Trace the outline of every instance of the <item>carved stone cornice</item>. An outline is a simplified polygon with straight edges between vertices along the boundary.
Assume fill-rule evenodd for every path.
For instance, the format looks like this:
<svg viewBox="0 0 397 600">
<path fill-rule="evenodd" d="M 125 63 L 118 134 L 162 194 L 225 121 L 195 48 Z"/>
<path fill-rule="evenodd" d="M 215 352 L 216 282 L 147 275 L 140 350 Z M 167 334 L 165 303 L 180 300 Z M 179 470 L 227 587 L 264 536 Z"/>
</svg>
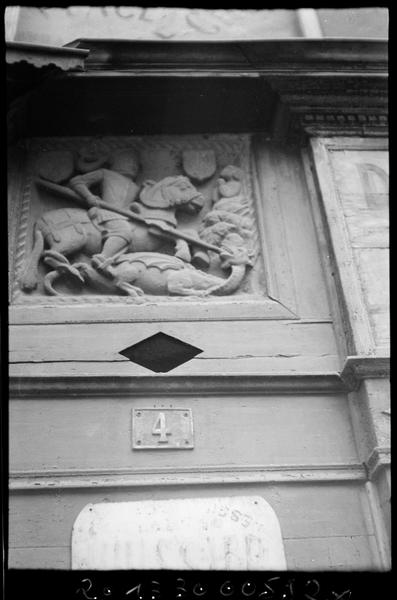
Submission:
<svg viewBox="0 0 397 600">
<path fill-rule="evenodd" d="M 324 110 L 310 111 L 296 114 L 289 109 L 287 118 L 283 113 L 284 122 L 282 128 L 276 126 L 273 130 L 272 135 L 273 139 L 294 144 L 303 144 L 308 137 L 353 137 L 370 138 L 379 137 L 388 138 L 389 132 L 389 126 L 388 115 L 385 111 L 384 107 L 380 107 L 378 112 L 365 113 L 365 106 L 358 112 L 329 112 Z"/>
<path fill-rule="evenodd" d="M 37 115 L 37 132 L 34 128 L 25 135 L 64 135 L 66 129 L 70 135 L 90 135 L 118 129 L 151 134 L 165 123 L 154 125 L 153 114 L 161 113 L 165 97 L 175 113 L 179 128 L 167 121 L 168 133 L 183 133 L 195 131 L 230 131 L 234 130 L 263 132 L 278 140 L 300 138 L 304 136 L 356 135 L 360 136 L 387 135 L 387 42 L 383 40 L 327 39 L 301 39 L 281 40 L 192 42 L 82 39 L 68 44 L 69 49 L 84 49 L 90 52 L 84 62 L 84 71 L 68 71 L 51 84 L 43 87 L 39 101 L 32 100 L 31 110 Z M 62 113 L 50 126 L 46 116 L 58 105 Z M 141 114 L 141 107 L 147 102 L 153 104 L 151 115 Z M 224 101 L 229 109 L 218 114 L 216 107 Z M 188 105 L 190 109 L 184 124 L 183 109 Z M 118 97 L 117 111 L 112 103 Z M 80 110 L 76 112 L 74 107 L 81 102 Z"/>
<path fill-rule="evenodd" d="M 160 70 L 164 72 L 184 69 L 187 74 L 193 70 L 233 72 L 244 70 L 243 72 L 256 72 L 260 75 L 303 75 L 311 77 L 321 74 L 328 76 L 333 73 L 348 74 L 359 76 L 385 72 L 387 68 L 387 40 L 337 39 L 302 39 L 239 41 L 215 41 L 207 42 L 191 41 L 187 42 L 165 41 L 112 40 L 94 39 L 79 39 L 66 45 L 71 48 L 81 48 L 91 50 L 86 63 L 87 71 L 100 70 L 107 71 L 122 68 L 124 72 Z"/>
<path fill-rule="evenodd" d="M 280 139 L 298 140 L 305 135 L 312 137 L 323 137 L 340 136 L 381 137 L 388 136 L 388 107 L 387 90 L 384 82 L 374 79 L 372 88 L 367 87 L 352 91 L 347 88 L 339 91 L 329 88 L 329 83 L 323 89 L 321 81 L 317 82 L 318 90 L 309 98 L 307 88 L 300 95 L 295 87 L 291 93 L 278 89 L 277 83 L 272 85 L 273 89 L 277 89 L 279 96 L 279 102 L 274 122 L 273 137 Z"/>
<path fill-rule="evenodd" d="M 232 75 L 260 77 L 278 96 L 278 102 L 272 119 L 274 123 L 272 134 L 274 138 L 294 140 L 304 135 L 315 136 L 345 135 L 352 136 L 383 136 L 388 134 L 387 105 L 387 43 L 381 40 L 273 40 L 223 43 L 173 42 L 164 43 L 87 40 L 79 40 L 70 44 L 76 47 L 91 49 L 86 63 L 88 76 L 108 73 L 112 69 L 123 69 L 123 75 L 184 75 L 188 77 L 192 75 L 225 76 Z M 263 106 L 270 110 L 265 99 L 269 92 L 264 85 L 263 92 Z"/>
<path fill-rule="evenodd" d="M 387 66 L 377 71 L 369 61 L 367 69 L 360 64 L 355 71 L 340 71 L 337 61 L 330 72 L 295 73 L 283 78 L 279 74 L 270 76 L 268 80 L 273 90 L 278 94 L 279 102 L 276 112 L 274 137 L 293 139 L 302 135 L 317 136 L 388 136 L 388 97 Z"/>
</svg>

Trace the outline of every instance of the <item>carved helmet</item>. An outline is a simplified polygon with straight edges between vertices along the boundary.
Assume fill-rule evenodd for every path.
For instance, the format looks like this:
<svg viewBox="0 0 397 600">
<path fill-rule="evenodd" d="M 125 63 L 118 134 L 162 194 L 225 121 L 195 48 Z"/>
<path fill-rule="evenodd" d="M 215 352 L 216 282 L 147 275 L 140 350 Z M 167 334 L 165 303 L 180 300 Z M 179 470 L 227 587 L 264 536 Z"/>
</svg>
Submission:
<svg viewBox="0 0 397 600">
<path fill-rule="evenodd" d="M 109 161 L 110 150 L 106 143 L 98 139 L 93 139 L 88 142 L 79 148 L 76 160 L 76 164 L 78 171 L 85 173 L 102 167 Z"/>
</svg>

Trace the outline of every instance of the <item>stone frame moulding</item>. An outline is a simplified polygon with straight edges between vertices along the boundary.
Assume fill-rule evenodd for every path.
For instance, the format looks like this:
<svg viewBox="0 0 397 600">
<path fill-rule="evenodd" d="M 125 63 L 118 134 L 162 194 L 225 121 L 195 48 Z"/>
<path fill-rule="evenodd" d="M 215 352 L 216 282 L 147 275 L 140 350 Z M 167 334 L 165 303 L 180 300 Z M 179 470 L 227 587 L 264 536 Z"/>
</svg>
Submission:
<svg viewBox="0 0 397 600">
<path fill-rule="evenodd" d="M 322 204 L 327 220 L 333 257 L 337 274 L 337 283 L 341 314 L 346 336 L 346 355 L 341 375 L 351 389 L 358 388 L 362 380 L 369 378 L 382 378 L 390 376 L 390 350 L 386 339 L 382 344 L 376 338 L 374 327 L 370 319 L 369 309 L 363 293 L 360 276 L 349 238 L 348 228 L 342 205 L 341 199 L 335 184 L 331 162 L 331 153 L 345 150 L 371 151 L 388 150 L 388 140 L 383 138 L 356 139 L 351 137 L 327 138 L 311 138 L 312 153 L 323 200 Z"/>
<path fill-rule="evenodd" d="M 270 242 L 271 235 L 265 229 L 264 212 L 279 220 L 282 216 L 272 205 L 277 199 L 273 193 L 267 198 L 262 186 L 261 168 L 255 151 L 251 149 L 251 135 L 210 135 L 207 142 L 198 136 L 103 137 L 103 141 L 111 148 L 129 146 L 146 150 L 167 148 L 172 153 L 196 146 L 201 147 L 206 144 L 222 157 L 223 164 L 233 163 L 238 157 L 246 176 L 246 191 L 249 202 L 252 223 L 256 231 L 252 238 L 256 253 L 253 277 L 258 281 L 264 270 L 266 279 L 266 290 L 252 294 L 238 294 L 234 296 L 202 299 L 196 298 L 150 296 L 144 305 L 135 305 L 133 299 L 123 296 L 103 295 L 79 296 L 67 295 L 56 297 L 35 294 L 30 296 L 22 292 L 18 283 L 18 277 L 23 270 L 32 245 L 33 220 L 31 216 L 31 202 L 34 184 L 31 173 L 24 172 L 22 159 L 19 164 L 17 184 L 11 183 L 10 195 L 17 200 L 9 203 L 13 208 L 13 220 L 17 225 L 12 272 L 10 323 L 14 324 L 71 322 L 144 321 L 158 320 L 158 311 L 161 310 L 161 321 L 198 320 L 297 319 L 295 291 L 286 242 L 283 238 Z M 87 142 L 89 138 L 36 138 L 24 141 L 22 150 L 25 155 L 29 152 L 34 156 L 40 151 L 75 149 L 77 144 Z M 101 307 L 100 317 L 93 309 L 96 305 Z M 284 272 L 282 282 L 279 272 Z M 290 273 L 290 277 L 285 277 L 285 272 Z"/>
</svg>

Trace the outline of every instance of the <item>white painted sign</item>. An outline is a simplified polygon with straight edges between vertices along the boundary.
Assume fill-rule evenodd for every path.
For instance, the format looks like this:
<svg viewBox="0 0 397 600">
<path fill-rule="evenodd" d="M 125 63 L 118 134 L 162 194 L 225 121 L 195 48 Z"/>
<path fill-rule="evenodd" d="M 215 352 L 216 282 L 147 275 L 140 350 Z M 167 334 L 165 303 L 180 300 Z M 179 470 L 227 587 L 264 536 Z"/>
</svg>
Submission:
<svg viewBox="0 0 397 600">
<path fill-rule="evenodd" d="M 177 499 L 170 500 L 87 504 L 74 522 L 72 538 L 72 568 L 109 570 L 124 569 L 219 570 L 286 570 L 286 564 L 279 522 L 274 511 L 264 499 L 258 496 L 243 497 L 224 497 Z"/>
</svg>

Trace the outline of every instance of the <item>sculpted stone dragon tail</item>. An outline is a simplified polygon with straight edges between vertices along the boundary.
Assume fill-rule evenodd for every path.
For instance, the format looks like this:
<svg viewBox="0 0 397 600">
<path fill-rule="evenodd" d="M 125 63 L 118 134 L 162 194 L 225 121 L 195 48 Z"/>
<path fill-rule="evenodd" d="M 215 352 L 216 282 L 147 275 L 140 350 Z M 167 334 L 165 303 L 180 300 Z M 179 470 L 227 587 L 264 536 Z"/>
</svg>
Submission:
<svg viewBox="0 0 397 600">
<path fill-rule="evenodd" d="M 158 253 L 132 253 L 121 256 L 110 269 L 111 278 L 103 276 L 91 266 L 85 263 L 75 264 L 74 268 L 79 269 L 84 281 L 99 290 L 105 290 L 109 293 L 124 293 L 142 302 L 144 294 L 191 296 L 226 295 L 234 293 L 242 282 L 248 267 L 252 266 L 251 258 L 245 247 L 240 248 L 224 249 L 221 254 L 222 269 L 230 269 L 230 276 L 225 279 L 201 271 L 175 257 L 163 255 Z M 51 284 L 62 274 L 56 271 L 52 271 L 45 276 L 45 288 L 48 294 L 54 295 L 58 294 Z"/>
</svg>

